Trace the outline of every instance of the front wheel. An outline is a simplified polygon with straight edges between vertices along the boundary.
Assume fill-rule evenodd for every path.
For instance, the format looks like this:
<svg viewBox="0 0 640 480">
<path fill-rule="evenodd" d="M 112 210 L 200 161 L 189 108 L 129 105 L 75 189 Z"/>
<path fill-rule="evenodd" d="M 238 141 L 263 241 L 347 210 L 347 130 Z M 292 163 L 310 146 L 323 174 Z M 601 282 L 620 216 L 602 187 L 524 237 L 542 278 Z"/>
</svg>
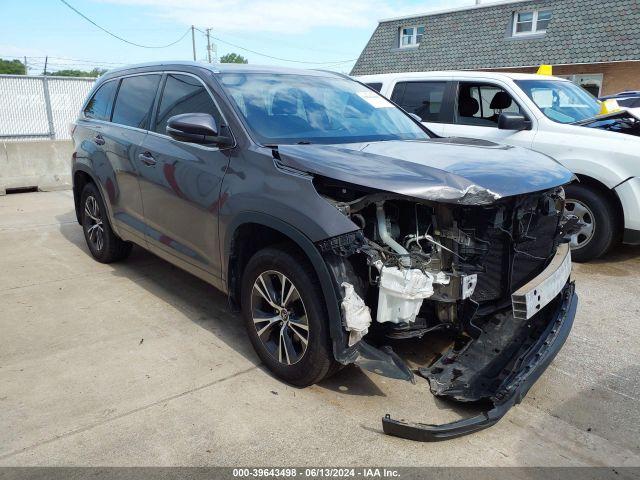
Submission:
<svg viewBox="0 0 640 480">
<path fill-rule="evenodd" d="M 305 258 L 274 248 L 266 248 L 256 253 L 249 261 L 243 275 L 241 296 L 242 310 L 246 329 L 255 350 L 263 362 L 276 376 L 289 383 L 302 387 L 317 383 L 335 370 L 336 363 L 333 357 L 328 331 L 327 317 L 321 288 L 313 270 Z"/>
<path fill-rule="evenodd" d="M 583 184 L 572 184 L 564 188 L 566 197 L 565 208 L 567 212 L 576 216 L 582 221 L 583 225 L 579 232 L 573 235 L 570 243 L 572 259 L 578 262 L 586 262 L 597 258 L 605 254 L 611 247 L 615 239 L 617 215 L 615 209 L 609 200 L 601 193 Z"/>
</svg>

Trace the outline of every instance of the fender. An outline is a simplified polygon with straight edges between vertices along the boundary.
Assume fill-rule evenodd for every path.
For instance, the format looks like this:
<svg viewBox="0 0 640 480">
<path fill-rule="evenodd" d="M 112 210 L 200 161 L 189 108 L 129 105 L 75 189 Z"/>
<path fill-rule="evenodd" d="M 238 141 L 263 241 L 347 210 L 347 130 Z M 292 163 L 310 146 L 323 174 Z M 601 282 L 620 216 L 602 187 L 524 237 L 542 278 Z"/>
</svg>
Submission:
<svg viewBox="0 0 640 480">
<path fill-rule="evenodd" d="M 230 259 L 231 243 L 237 229 L 241 226 L 249 223 L 258 224 L 276 230 L 290 239 L 303 251 L 311 263 L 319 280 L 326 303 L 329 323 L 329 330 L 333 345 L 334 355 L 339 362 L 344 357 L 346 344 L 346 334 L 343 329 L 340 307 L 338 302 L 339 294 L 323 258 L 317 248 L 309 238 L 296 228 L 276 217 L 261 212 L 242 212 L 235 216 L 232 222 L 228 225 L 224 245 L 224 258 Z M 222 276 L 228 282 L 229 269 L 228 262 L 224 262 Z"/>
<path fill-rule="evenodd" d="M 80 171 L 88 175 L 97 187 L 107 211 L 108 218 L 112 229 L 119 236 L 121 236 L 120 232 L 114 220 L 113 211 L 111 205 L 104 199 L 108 198 L 104 189 L 104 185 L 99 181 L 91 168 L 85 163 L 80 161 L 86 159 L 78 157 L 74 163 L 72 169 L 72 182 L 75 193 L 75 174 Z M 80 223 L 79 212 L 76 208 L 76 216 L 79 224 Z M 82 194 L 78 191 L 78 195 Z"/>
</svg>

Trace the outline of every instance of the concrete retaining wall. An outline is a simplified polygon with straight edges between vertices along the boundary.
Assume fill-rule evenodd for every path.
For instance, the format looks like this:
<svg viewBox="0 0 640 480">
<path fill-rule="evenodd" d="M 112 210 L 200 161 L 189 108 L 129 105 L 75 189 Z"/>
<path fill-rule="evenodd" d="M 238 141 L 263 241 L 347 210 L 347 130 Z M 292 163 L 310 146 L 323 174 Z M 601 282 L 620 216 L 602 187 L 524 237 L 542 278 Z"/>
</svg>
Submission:
<svg viewBox="0 0 640 480">
<path fill-rule="evenodd" d="M 4 195 L 8 189 L 36 188 L 41 191 L 61 190 L 71 188 L 71 161 L 73 150 L 73 145 L 71 141 L 58 141 L 48 140 L 46 141 L 9 142 L 0 142 L 0 195 Z"/>
</svg>

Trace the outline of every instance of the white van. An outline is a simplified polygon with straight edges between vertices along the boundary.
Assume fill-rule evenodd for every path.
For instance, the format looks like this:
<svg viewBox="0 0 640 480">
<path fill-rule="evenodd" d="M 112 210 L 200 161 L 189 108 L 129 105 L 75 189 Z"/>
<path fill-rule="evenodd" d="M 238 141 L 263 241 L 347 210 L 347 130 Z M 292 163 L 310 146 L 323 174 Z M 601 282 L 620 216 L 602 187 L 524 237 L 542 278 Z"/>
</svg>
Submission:
<svg viewBox="0 0 640 480">
<path fill-rule="evenodd" d="M 640 135 L 640 121 L 632 114 L 625 111 L 607 116 L 598 116 L 601 106 L 590 94 L 570 81 L 552 76 L 487 72 L 452 71 L 444 72 L 402 73 L 361 76 L 355 78 L 378 91 L 411 113 L 418 115 L 426 126 L 439 135 L 478 138 L 530 148 L 551 156 L 575 173 L 581 181 L 566 187 L 567 208 L 584 222 L 584 227 L 572 240 L 573 257 L 577 261 L 586 261 L 604 254 L 618 238 L 628 244 L 640 245 Z"/>
</svg>

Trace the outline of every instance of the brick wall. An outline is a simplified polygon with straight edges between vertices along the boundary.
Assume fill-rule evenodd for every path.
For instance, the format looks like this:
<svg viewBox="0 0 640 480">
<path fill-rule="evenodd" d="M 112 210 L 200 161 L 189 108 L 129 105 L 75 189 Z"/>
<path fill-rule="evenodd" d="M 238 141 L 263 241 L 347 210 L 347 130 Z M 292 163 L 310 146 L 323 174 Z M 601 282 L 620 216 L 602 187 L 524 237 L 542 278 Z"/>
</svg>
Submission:
<svg viewBox="0 0 640 480">
<path fill-rule="evenodd" d="M 627 90 L 640 90 L 640 62 L 630 61 L 632 62 L 625 62 L 594 64 L 572 65 L 554 66 L 553 71 L 554 75 L 559 75 L 603 74 L 602 96 L 616 93 Z M 535 73 L 538 68 L 511 68 L 509 69 L 504 69 L 505 72 Z M 491 69 L 490 71 L 500 71 L 500 69 Z"/>
</svg>

